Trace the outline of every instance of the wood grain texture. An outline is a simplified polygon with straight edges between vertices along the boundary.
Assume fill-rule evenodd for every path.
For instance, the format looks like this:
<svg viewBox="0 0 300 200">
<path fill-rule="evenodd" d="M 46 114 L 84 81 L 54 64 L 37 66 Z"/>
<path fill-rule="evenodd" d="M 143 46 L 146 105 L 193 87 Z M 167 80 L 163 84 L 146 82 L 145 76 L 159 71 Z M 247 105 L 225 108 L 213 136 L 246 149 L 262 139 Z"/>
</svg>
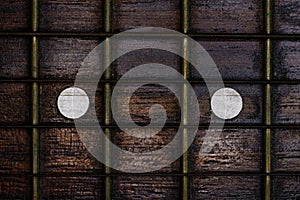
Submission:
<svg viewBox="0 0 300 200">
<path fill-rule="evenodd" d="M 81 200 L 94 199 L 103 199 L 104 195 L 102 187 L 103 182 L 100 177 L 42 177 L 41 180 L 40 187 L 41 195 L 41 199 L 53 200 L 64 199 L 77 199 Z"/>
<path fill-rule="evenodd" d="M 274 10 L 274 26 L 275 32 L 279 33 L 294 34 L 299 34 L 300 32 L 300 26 L 299 22 L 300 18 L 300 8 L 299 10 L 300 3 L 299 1 L 289 0 L 274 0 L 275 9 Z"/>
<path fill-rule="evenodd" d="M 300 176 L 274 176 L 273 179 L 272 183 L 273 185 L 273 191 L 272 198 L 275 200 L 294 199 L 299 199 L 300 197 Z"/>
<path fill-rule="evenodd" d="M 51 123 L 62 123 L 73 124 L 74 122 L 73 120 L 65 118 L 60 112 L 57 105 L 57 100 L 59 96 L 60 93 L 65 89 L 74 85 L 72 84 L 66 84 L 59 83 L 55 84 L 41 84 L 40 89 L 40 121 L 42 124 Z M 102 113 L 103 112 L 102 107 L 102 86 L 99 85 L 99 86 L 96 92 L 96 97 L 94 97 L 94 96 L 89 99 L 90 103 L 90 107 L 95 107 L 96 113 L 97 116 L 100 123 L 101 123 L 103 118 Z M 91 109 L 89 109 L 85 115 L 84 116 L 84 122 L 89 123 L 92 115 L 92 113 Z M 89 94 L 92 94 L 91 90 L 89 90 L 85 91 Z"/>
<path fill-rule="evenodd" d="M 279 86 L 273 88 L 273 100 L 274 104 L 273 109 L 273 122 L 279 124 L 299 124 L 300 122 L 300 115 L 299 111 L 300 107 L 300 85 L 279 85 Z"/>
<path fill-rule="evenodd" d="M 0 31 L 21 31 L 28 30 L 30 25 L 30 1 L 28 0 L 11 0 L 9 1 L 1 1 L 0 8 Z"/>
<path fill-rule="evenodd" d="M 180 1 L 168 0 L 113 0 L 113 32 L 119 32 L 124 30 L 131 29 L 139 27 L 152 26 L 161 27 L 178 30 L 180 29 Z"/>
<path fill-rule="evenodd" d="M 4 175 L 7 174 L 30 173 L 30 136 L 28 132 L 24 129 L 0 129 L 0 166 L 1 166 L 0 170 L 0 174 Z"/>
<path fill-rule="evenodd" d="M 244 176 L 210 176 L 206 177 L 194 177 L 191 181 L 191 199 L 196 199 L 194 200 L 201 199 L 233 199 L 244 200 L 251 199 L 256 200 L 260 199 L 261 195 L 261 188 L 260 183 L 261 185 L 260 177 Z"/>
<path fill-rule="evenodd" d="M 29 200 L 31 196 L 30 191 L 31 193 L 30 182 L 30 178 L 28 177 L 21 176 L 9 177 L 5 177 L 5 175 L 1 176 L 0 177 L 0 199 L 16 199 Z"/>
<path fill-rule="evenodd" d="M 118 200 L 132 200 L 143 199 L 147 200 L 158 199 L 180 199 L 180 179 L 177 177 L 168 177 L 146 176 L 120 176 L 118 177 L 114 177 L 113 182 L 113 187 L 112 198 Z"/>
<path fill-rule="evenodd" d="M 236 129 L 232 130 L 226 129 L 222 132 L 220 139 L 217 140 L 214 147 L 209 155 L 198 154 L 203 143 L 203 139 L 206 135 L 206 130 L 199 130 L 193 143 L 191 149 L 191 154 L 190 161 L 191 171 L 196 173 L 201 172 L 219 172 L 223 171 L 254 172 L 259 172 L 262 167 L 262 151 L 260 146 L 262 141 L 262 131 L 255 129 Z"/>
<path fill-rule="evenodd" d="M 274 76 L 276 79 L 291 80 L 299 80 L 300 78 L 300 58 L 299 60 L 300 54 L 300 41 L 289 41 L 285 40 L 283 41 L 278 41 L 274 42 L 273 65 L 274 72 Z"/>
<path fill-rule="evenodd" d="M 191 0 L 191 32 L 204 33 L 258 33 L 262 32 L 263 17 L 262 6 L 262 1 L 258 0 L 226 0 L 222 1 L 216 0 Z"/>
<path fill-rule="evenodd" d="M 93 38 L 58 38 L 55 37 L 51 38 L 46 38 L 41 39 L 40 44 L 41 51 L 40 54 L 40 77 L 44 78 L 55 79 L 75 79 L 77 72 L 85 58 L 90 52 L 94 48 L 100 43 L 97 39 Z"/>
<path fill-rule="evenodd" d="M 263 51 L 261 42 L 257 40 L 197 40 L 211 56 L 218 68 L 223 80 L 244 80 L 263 79 L 263 69 L 262 60 Z M 201 77 L 199 73 L 192 66 L 191 71 L 191 79 L 200 79 Z"/>
<path fill-rule="evenodd" d="M 102 1 L 94 0 L 40 0 L 40 23 L 39 27 L 41 31 L 49 31 L 82 32 L 100 32 L 102 28 Z"/>
<path fill-rule="evenodd" d="M 155 135 L 151 137 L 147 136 L 147 132 L 151 131 L 151 129 L 147 129 L 143 131 L 138 131 L 139 136 L 144 138 L 133 137 L 119 130 L 114 130 L 112 133 L 112 139 L 113 143 L 122 149 L 134 153 L 144 153 L 158 150 L 162 148 L 173 140 L 177 132 L 177 129 L 168 129 L 166 128 L 161 131 Z M 158 157 L 160 158 L 159 162 L 164 163 L 168 166 L 155 172 L 163 173 L 179 172 L 180 168 L 180 160 L 175 161 L 171 164 L 168 164 L 168 160 L 170 155 L 165 154 Z M 118 164 L 123 167 L 121 168 L 127 171 L 126 165 L 130 163 L 134 156 L 129 156 L 127 157 L 120 157 L 118 160 Z M 136 167 L 142 170 L 147 163 L 136 163 Z M 155 162 L 155 160 L 148 158 L 145 155 L 144 159 L 148 161 L 147 162 L 151 163 Z M 179 148 L 180 144 L 175 147 Z M 131 129 L 132 132 L 135 129 Z M 155 152 L 153 155 L 157 155 Z"/>
<path fill-rule="evenodd" d="M 272 161 L 273 161 L 272 165 L 274 171 L 300 171 L 300 142 L 299 144 L 300 138 L 300 131 L 298 130 L 277 130 L 273 133 L 272 150 L 273 156 Z"/>
<path fill-rule="evenodd" d="M 262 100 L 263 94 L 262 87 L 259 85 L 231 85 L 229 84 L 224 86 L 235 89 L 241 96 L 243 100 L 243 107 L 239 115 L 232 119 L 224 121 L 227 124 L 257 124 L 262 123 L 262 106 L 263 98 Z M 195 91 L 198 98 L 200 113 L 200 124 L 208 124 L 211 118 L 210 97 L 206 85 L 198 84 L 194 84 L 193 87 Z M 215 91 L 220 88 L 213 88 L 214 92 Z"/>
<path fill-rule="evenodd" d="M 29 101 L 30 95 L 29 90 L 29 86 L 25 84 L 7 83 L 1 83 L 0 86 L 0 108 L 1 112 L 0 119 L 0 123 L 8 125 L 9 124 L 16 124 L 27 123 L 29 120 L 29 105 L 30 105 Z"/>
<path fill-rule="evenodd" d="M 164 107 L 167 113 L 167 117 L 166 124 L 179 124 L 181 119 L 180 116 L 180 110 L 179 103 L 176 97 L 172 91 L 168 88 L 162 86 L 156 85 L 148 85 L 141 87 L 134 92 L 130 99 L 126 98 L 128 90 L 125 86 L 115 90 L 121 94 L 117 98 L 115 107 L 118 112 L 115 114 L 119 115 L 120 123 L 126 125 L 127 123 L 125 102 L 129 100 L 130 104 L 129 105 L 129 109 L 132 120 L 138 124 L 142 125 L 146 125 L 150 123 L 149 110 L 153 105 L 158 104 Z M 172 90 L 180 92 L 180 86 L 174 84 Z M 134 85 L 128 85 L 128 89 L 134 87 Z"/>
<path fill-rule="evenodd" d="M 79 136 L 77 133 L 76 129 L 64 129 L 55 128 L 51 129 L 42 129 L 40 132 L 40 158 L 41 172 L 52 173 L 92 173 L 101 172 L 102 166 L 88 151 L 80 140 Z"/>
<path fill-rule="evenodd" d="M 17 37 L 0 37 L 0 78 L 24 78 L 28 77 L 29 73 L 29 63 L 30 49 L 29 40 L 25 38 Z"/>
</svg>

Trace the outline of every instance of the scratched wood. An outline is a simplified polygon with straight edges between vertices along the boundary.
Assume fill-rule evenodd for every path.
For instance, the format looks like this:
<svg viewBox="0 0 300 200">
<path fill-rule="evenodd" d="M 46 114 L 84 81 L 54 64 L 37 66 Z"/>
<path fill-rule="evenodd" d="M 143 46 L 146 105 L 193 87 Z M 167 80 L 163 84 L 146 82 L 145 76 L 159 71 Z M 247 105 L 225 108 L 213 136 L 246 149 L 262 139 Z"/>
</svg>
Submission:
<svg viewBox="0 0 300 200">
<path fill-rule="evenodd" d="M 257 33 L 262 32 L 263 18 L 262 5 L 262 1 L 258 0 L 232 0 L 234 1 L 228 0 L 221 1 L 217 0 L 206 1 L 198 0 L 191 0 L 191 32 L 204 33 Z"/>
<path fill-rule="evenodd" d="M 285 199 L 299 199 L 300 195 L 300 176 L 274 176 L 273 179 L 272 183 L 273 187 L 272 195 L 273 199 L 277 200 L 278 199 L 282 200 Z"/>
<path fill-rule="evenodd" d="M 191 183 L 191 199 L 237 199 L 241 200 L 252 199 L 258 200 L 261 199 L 262 192 L 261 187 L 261 178 L 258 176 L 253 177 L 251 176 L 209 176 L 205 177 L 196 177 L 192 178 Z"/>
<path fill-rule="evenodd" d="M 55 177 L 42 177 L 40 183 L 40 191 L 41 199 L 69 199 L 104 199 L 104 193 L 102 187 L 103 182 L 101 177 L 89 177 L 85 176 L 67 177 L 53 176 Z"/>
<path fill-rule="evenodd" d="M 273 156 L 272 160 L 273 162 L 272 166 L 274 171 L 300 171 L 300 143 L 299 145 L 300 137 L 300 131 L 298 130 L 276 130 L 273 134 L 273 151 Z"/>
<path fill-rule="evenodd" d="M 180 1 L 168 0 L 155 0 L 157 1 L 149 0 L 144 0 L 140 1 L 134 0 L 113 0 L 113 32 L 117 32 L 129 29 L 140 27 L 151 26 L 162 27 L 176 30 L 180 30 Z"/>
<path fill-rule="evenodd" d="M 29 40 L 25 38 L 17 37 L 0 37 L 0 78 L 8 78 L 6 79 L 15 78 L 23 78 L 28 77 L 29 73 L 29 57 L 30 57 L 29 53 L 30 51 Z"/>
<path fill-rule="evenodd" d="M 102 165 L 89 153 L 79 138 L 76 129 L 64 129 L 54 128 L 52 129 L 42 129 L 40 132 L 41 137 L 40 140 L 40 154 L 41 172 L 52 173 L 98 173 L 102 170 Z"/>
<path fill-rule="evenodd" d="M 16 124 L 27 123 L 29 120 L 29 107 L 30 103 L 29 101 L 30 95 L 29 90 L 29 86 L 25 84 L 9 83 L 1 83 L 0 86 L 0 108 L 1 112 L 0 119 L 0 124 Z"/>
<path fill-rule="evenodd" d="M 203 143 L 203 140 L 206 135 L 206 130 L 199 130 L 194 141 L 192 145 L 191 152 L 191 157 L 190 161 L 191 165 L 191 172 L 209 172 L 232 171 L 246 172 L 253 171 L 257 172 L 261 170 L 262 162 L 262 150 L 260 146 L 262 141 L 262 131 L 255 129 L 225 129 L 222 133 L 219 140 L 216 137 L 215 146 L 208 155 L 204 155 L 200 153 L 200 149 Z"/>
<path fill-rule="evenodd" d="M 29 200 L 31 196 L 30 179 L 28 176 L 14 175 L 16 176 L 6 177 L 5 174 L 0 176 L 0 198 L 3 199 L 20 199 Z"/>
<path fill-rule="evenodd" d="M 73 84 L 68 84 L 59 83 L 55 84 L 42 84 L 40 87 L 40 122 L 43 124 L 52 123 L 53 125 L 56 123 L 61 123 L 74 124 L 74 121 L 63 116 L 60 112 L 57 105 L 57 100 L 59 96 L 60 93 L 65 89 L 69 87 L 73 86 Z M 102 113 L 103 112 L 102 105 L 102 88 L 103 87 L 99 86 L 96 92 L 96 97 L 93 96 L 89 99 L 90 103 L 90 107 L 95 107 L 97 117 L 100 123 L 101 122 L 103 118 Z M 88 123 L 92 121 L 91 120 L 92 112 L 90 108 L 85 115 L 84 120 L 84 122 Z M 87 93 L 91 92 L 90 90 L 86 90 Z"/>
<path fill-rule="evenodd" d="M 39 6 L 40 4 L 40 22 L 39 27 L 41 31 L 56 31 L 63 32 L 61 31 L 74 32 L 100 32 L 102 28 L 102 1 L 94 0 L 41 0 Z"/>
<path fill-rule="evenodd" d="M 112 133 L 112 139 L 113 143 L 122 149 L 134 153 L 144 153 L 158 150 L 162 148 L 171 142 L 177 133 L 177 129 L 168 129 L 166 128 L 161 131 L 157 132 L 155 131 L 156 135 L 152 136 L 146 135 L 150 132 L 155 130 L 152 129 L 144 129 L 143 131 L 134 129 L 128 129 L 131 131 L 136 131 L 137 133 L 133 136 L 130 135 L 119 130 L 114 130 Z M 180 160 L 175 161 L 171 164 L 168 164 L 168 160 L 172 154 L 169 155 L 166 154 L 158 156 L 159 162 L 164 163 L 166 167 L 155 172 L 166 173 L 179 172 L 180 168 Z M 122 169 L 127 170 L 126 166 L 133 158 L 133 156 L 129 156 L 127 157 L 121 157 L 116 159 L 118 163 Z M 148 164 L 145 162 L 143 163 L 136 163 L 136 167 L 139 169 L 144 169 L 144 166 Z M 151 163 L 156 161 L 146 156 L 145 155 L 144 159 Z M 175 148 L 179 148 L 181 144 L 177 144 Z M 156 152 L 152 154 L 157 155 Z M 173 150 L 176 151 L 176 149 Z M 130 131 L 125 131 L 128 132 Z"/>
<path fill-rule="evenodd" d="M 42 38 L 40 42 L 40 49 L 41 47 L 40 56 L 40 78 L 57 79 L 75 79 L 79 68 L 80 68 L 82 63 L 88 54 L 100 43 L 97 39 L 93 38 L 59 38 L 53 37 L 55 38 L 45 38 L 47 39 Z"/>
<path fill-rule="evenodd" d="M 279 85 L 279 86 L 273 88 L 273 99 L 274 103 L 273 112 L 273 119 L 274 123 L 283 124 L 299 124 L 300 122 L 300 115 L 299 111 L 300 107 L 300 98 L 299 93 L 300 89 L 300 85 Z"/>
<path fill-rule="evenodd" d="M 299 41 L 292 41 L 284 40 L 282 41 L 278 41 L 274 42 L 273 64 L 274 72 L 274 78 L 278 79 L 289 80 L 299 80 L 300 78 L 300 43 Z"/>
<path fill-rule="evenodd" d="M 231 85 L 229 84 L 225 87 L 230 87 L 234 89 L 239 92 L 243 100 L 243 107 L 239 115 L 231 120 L 225 120 L 226 124 L 255 124 L 262 123 L 262 108 L 263 98 L 262 100 L 263 94 L 262 87 L 259 85 Z M 195 91 L 198 98 L 199 105 L 200 111 L 200 124 L 209 124 L 211 117 L 210 101 L 210 97 L 206 85 L 196 84 L 193 87 Z M 212 88 L 215 90 L 219 88 Z"/>
<path fill-rule="evenodd" d="M 120 200 L 126 199 L 130 200 L 131 199 L 144 199 L 148 200 L 155 199 L 180 199 L 180 177 L 170 177 L 166 176 L 162 177 L 154 176 L 119 176 L 113 178 L 113 187 L 112 198 Z"/>
<path fill-rule="evenodd" d="M 262 43 L 257 40 L 197 40 L 211 56 L 218 68 L 223 80 L 257 80 L 263 78 L 263 65 L 262 60 L 263 52 Z M 199 73 L 192 66 L 191 71 L 191 79 L 200 79 L 201 77 Z"/>
<path fill-rule="evenodd" d="M 300 3 L 299 1 L 289 0 L 275 0 L 274 3 L 274 26 L 275 32 L 281 33 L 292 34 L 299 34 L 300 32 L 300 26 L 299 22 L 300 18 L 300 11 L 299 9 Z"/>
<path fill-rule="evenodd" d="M 12 1 L 2 1 L 0 5 L 0 30 L 3 31 L 21 31 L 28 30 L 30 25 L 30 1 L 28 0 L 16 0 Z"/>
</svg>

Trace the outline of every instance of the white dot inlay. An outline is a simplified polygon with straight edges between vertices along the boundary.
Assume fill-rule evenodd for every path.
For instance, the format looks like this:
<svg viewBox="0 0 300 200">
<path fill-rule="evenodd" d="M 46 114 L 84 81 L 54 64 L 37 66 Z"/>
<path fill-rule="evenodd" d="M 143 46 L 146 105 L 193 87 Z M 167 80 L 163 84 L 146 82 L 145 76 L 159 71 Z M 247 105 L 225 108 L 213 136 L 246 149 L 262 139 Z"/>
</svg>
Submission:
<svg viewBox="0 0 300 200">
<path fill-rule="evenodd" d="M 58 108 L 61 114 L 66 117 L 72 119 L 77 119 L 83 116 L 87 111 L 89 107 L 89 99 L 85 91 L 79 88 L 75 87 L 71 87 L 62 91 L 59 96 L 57 102 Z"/>
<path fill-rule="evenodd" d="M 212 110 L 217 117 L 224 119 L 231 119 L 239 115 L 239 114 L 242 109 L 243 105 L 243 101 L 239 93 L 235 90 L 231 88 L 221 88 L 214 93 L 211 100 L 211 106 Z"/>
</svg>

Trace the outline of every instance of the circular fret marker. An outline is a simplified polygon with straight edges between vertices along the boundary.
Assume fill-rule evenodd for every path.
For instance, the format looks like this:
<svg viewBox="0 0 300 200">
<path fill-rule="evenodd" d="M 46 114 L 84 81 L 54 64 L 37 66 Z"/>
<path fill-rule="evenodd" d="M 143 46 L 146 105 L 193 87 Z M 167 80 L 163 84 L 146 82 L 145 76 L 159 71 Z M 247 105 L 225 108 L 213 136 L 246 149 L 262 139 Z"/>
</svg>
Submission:
<svg viewBox="0 0 300 200">
<path fill-rule="evenodd" d="M 57 102 L 58 108 L 61 114 L 66 117 L 70 119 L 77 119 L 83 116 L 87 111 L 89 107 L 89 99 L 85 91 L 77 87 L 71 87 L 62 91 L 59 96 Z"/>
<path fill-rule="evenodd" d="M 211 101 L 211 106 L 212 110 L 216 116 L 222 119 L 231 119 L 239 115 L 239 114 L 242 109 L 243 105 L 243 101 L 239 93 L 235 90 L 231 88 L 224 88 L 217 90 L 213 95 Z"/>
</svg>

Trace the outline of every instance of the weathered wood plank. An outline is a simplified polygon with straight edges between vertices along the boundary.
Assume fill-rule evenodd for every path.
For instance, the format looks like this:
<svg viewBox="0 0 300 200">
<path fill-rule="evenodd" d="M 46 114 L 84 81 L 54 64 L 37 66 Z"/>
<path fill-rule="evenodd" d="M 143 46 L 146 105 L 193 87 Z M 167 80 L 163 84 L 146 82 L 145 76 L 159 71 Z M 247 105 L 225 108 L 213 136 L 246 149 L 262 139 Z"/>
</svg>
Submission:
<svg viewBox="0 0 300 200">
<path fill-rule="evenodd" d="M 22 31 L 27 30 L 29 29 L 30 21 L 30 1 L 28 0 L 15 0 L 13 1 L 2 1 L 0 5 L 0 30 L 3 31 Z"/>
<path fill-rule="evenodd" d="M 209 176 L 207 177 L 194 177 L 191 181 L 192 192 L 191 195 L 191 199 L 236 199 L 241 200 L 254 199 L 256 200 L 261 199 L 261 178 L 257 176 L 258 177 L 244 176 Z"/>
<path fill-rule="evenodd" d="M 299 199 L 300 195 L 300 176 L 277 176 L 273 177 L 273 183 L 272 181 L 273 187 L 272 195 L 273 199 L 278 200 L 278 199 L 282 200 L 287 199 Z"/>
<path fill-rule="evenodd" d="M 300 32 L 300 22 L 299 24 L 300 16 L 300 8 L 299 10 L 300 3 L 299 1 L 289 0 L 275 0 L 274 3 L 275 7 L 274 12 L 274 27 L 275 31 L 279 33 L 294 34 L 299 34 Z"/>
<path fill-rule="evenodd" d="M 45 31 L 51 31 L 84 32 L 100 32 L 102 28 L 102 1 L 94 0 L 40 0 L 40 30 Z"/>
<path fill-rule="evenodd" d="M 276 130 L 273 134 L 273 139 L 272 143 L 273 151 L 272 150 L 273 155 L 272 164 L 274 172 L 275 171 L 300 171 L 300 131 L 298 130 Z"/>
<path fill-rule="evenodd" d="M 97 39 L 93 38 L 59 38 L 53 37 L 55 38 L 46 38 L 41 39 L 40 44 L 41 51 L 40 54 L 40 78 L 59 79 L 75 79 L 77 72 L 85 58 L 90 52 L 94 48 L 100 43 Z"/>
<path fill-rule="evenodd" d="M 121 176 L 117 177 L 114 177 L 113 182 L 113 199 L 123 200 L 124 199 L 144 199 L 148 200 L 155 199 L 180 199 L 180 178 L 176 177 L 168 177 L 146 176 Z"/>
<path fill-rule="evenodd" d="M 191 149 L 191 160 L 190 160 L 192 172 L 209 172 L 232 171 L 244 172 L 253 171 L 259 172 L 262 167 L 262 151 L 260 146 L 262 141 L 262 134 L 260 130 L 254 129 L 236 129 L 232 130 L 226 129 L 222 133 L 220 139 L 215 142 L 215 145 L 210 154 L 203 157 L 203 154 L 199 154 L 200 148 L 203 143 L 203 139 L 206 134 L 206 130 L 199 130 L 196 137 Z"/>
<path fill-rule="evenodd" d="M 263 66 L 262 61 L 263 51 L 261 42 L 257 40 L 197 40 L 208 52 L 216 64 L 224 80 L 244 80 L 263 79 Z M 192 66 L 191 71 L 191 79 L 200 79 L 201 77 L 196 70 Z"/>
<path fill-rule="evenodd" d="M 168 0 L 140 0 L 142 1 L 136 0 L 113 0 L 113 32 L 117 32 L 122 31 L 127 29 L 131 29 L 139 27 L 152 26 L 161 27 L 178 30 L 180 29 L 180 1 Z"/>
<path fill-rule="evenodd" d="M 258 0 L 226 0 L 222 1 L 216 0 L 205 1 L 199 0 L 191 0 L 191 32 L 204 33 L 258 33 L 262 32 L 263 17 L 262 6 L 262 1 Z"/>
<path fill-rule="evenodd" d="M 289 80 L 299 80 L 300 78 L 300 58 L 299 60 L 300 54 L 300 41 L 289 41 L 286 40 L 282 41 L 274 42 L 274 49 L 273 58 L 274 78 L 278 79 Z"/>
<path fill-rule="evenodd" d="M 273 109 L 273 114 L 274 118 L 273 119 L 274 123 L 283 124 L 299 124 L 300 122 L 300 112 L 299 114 L 300 106 L 300 85 L 279 85 L 279 86 L 273 88 L 273 100 L 274 104 Z"/>
<path fill-rule="evenodd" d="M 1 83 L 0 86 L 0 108 L 1 112 L 0 119 L 0 123 L 8 125 L 9 124 L 16 124 L 27 123 L 29 120 L 29 104 L 30 106 L 29 100 L 30 96 L 29 89 L 28 85 L 24 84 L 8 83 Z"/>
<path fill-rule="evenodd" d="M 83 177 L 85 176 L 77 177 L 53 177 L 42 177 L 40 185 L 41 193 L 40 191 L 41 199 L 47 199 L 51 200 L 56 199 L 77 199 L 81 200 L 86 199 L 104 199 L 104 194 L 102 190 L 102 186 L 103 182 L 100 177 Z"/>
<path fill-rule="evenodd" d="M 0 198 L 3 199 L 20 199 L 29 200 L 31 196 L 30 179 L 29 177 L 21 176 L 16 175 L 15 177 L 5 177 L 5 175 L 1 175 L 0 178 Z"/>
<path fill-rule="evenodd" d="M 28 77 L 29 73 L 29 56 L 30 51 L 29 40 L 24 38 L 18 37 L 0 37 L 0 78 L 23 78 Z"/>
</svg>

